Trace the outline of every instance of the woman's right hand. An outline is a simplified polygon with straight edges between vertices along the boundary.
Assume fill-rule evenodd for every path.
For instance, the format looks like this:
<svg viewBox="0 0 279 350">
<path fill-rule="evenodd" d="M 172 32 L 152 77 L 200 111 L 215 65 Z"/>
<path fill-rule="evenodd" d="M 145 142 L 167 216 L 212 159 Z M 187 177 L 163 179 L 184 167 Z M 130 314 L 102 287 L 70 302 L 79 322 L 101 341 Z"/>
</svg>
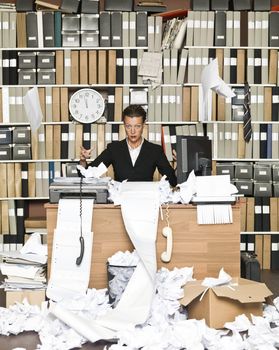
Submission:
<svg viewBox="0 0 279 350">
<path fill-rule="evenodd" d="M 83 162 L 90 158 L 91 152 L 94 149 L 85 149 L 82 145 L 80 148 L 80 161 Z"/>
</svg>

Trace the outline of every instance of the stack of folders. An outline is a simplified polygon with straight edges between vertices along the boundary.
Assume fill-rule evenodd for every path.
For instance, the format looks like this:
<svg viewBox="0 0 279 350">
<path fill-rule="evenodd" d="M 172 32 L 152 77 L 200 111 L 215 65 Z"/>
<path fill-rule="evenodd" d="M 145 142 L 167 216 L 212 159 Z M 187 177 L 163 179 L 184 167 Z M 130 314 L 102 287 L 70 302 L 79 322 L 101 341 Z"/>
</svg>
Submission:
<svg viewBox="0 0 279 350">
<path fill-rule="evenodd" d="M 15 252 L 4 252 L 0 254 L 3 256 L 3 261 L 0 265 L 2 275 L 7 275 L 2 283 L 2 287 L 6 290 L 37 289 L 46 289 L 46 258 L 43 260 L 33 256 L 35 254 L 21 254 L 17 251 Z"/>
<path fill-rule="evenodd" d="M 177 43 L 176 42 L 178 41 L 182 43 L 185 36 L 186 30 L 186 20 L 184 19 L 178 18 L 174 18 L 169 20 L 165 23 L 163 34 L 162 45 L 162 49 L 176 48 L 180 48 L 181 47 L 176 47 Z"/>
<path fill-rule="evenodd" d="M 6 290 L 15 290 L 30 289 L 34 290 L 46 288 L 46 265 L 47 263 L 46 246 L 36 244 L 35 242 L 40 235 L 34 233 L 20 251 L 4 252 L 0 253 L 3 261 L 0 265 L 0 268 L 2 275 L 6 276 L 2 282 L 1 287 Z"/>
</svg>

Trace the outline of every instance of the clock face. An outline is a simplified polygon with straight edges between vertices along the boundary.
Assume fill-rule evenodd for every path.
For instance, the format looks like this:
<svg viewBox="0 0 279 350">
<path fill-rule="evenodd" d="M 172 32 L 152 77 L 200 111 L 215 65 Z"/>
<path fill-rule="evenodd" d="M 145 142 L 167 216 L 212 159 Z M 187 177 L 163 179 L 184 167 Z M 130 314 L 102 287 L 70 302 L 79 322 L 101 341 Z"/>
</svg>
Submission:
<svg viewBox="0 0 279 350">
<path fill-rule="evenodd" d="M 76 120 L 81 123 L 92 123 L 99 119 L 103 114 L 105 107 L 105 103 L 103 98 L 101 94 L 95 90 L 87 88 L 81 89 L 75 92 L 71 97 L 69 103 L 69 107 L 72 117 Z"/>
</svg>

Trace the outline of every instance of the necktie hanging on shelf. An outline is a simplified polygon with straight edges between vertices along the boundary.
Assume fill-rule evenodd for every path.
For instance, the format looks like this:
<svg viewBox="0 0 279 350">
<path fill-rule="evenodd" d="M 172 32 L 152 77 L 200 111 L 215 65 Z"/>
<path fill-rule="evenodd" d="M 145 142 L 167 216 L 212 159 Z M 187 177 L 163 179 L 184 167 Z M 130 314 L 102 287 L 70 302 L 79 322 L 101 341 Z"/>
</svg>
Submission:
<svg viewBox="0 0 279 350">
<path fill-rule="evenodd" d="M 244 101 L 243 106 L 244 110 L 243 123 L 243 134 L 245 142 L 249 142 L 251 138 L 252 134 L 251 114 L 250 111 L 250 87 L 248 83 L 249 82 L 245 82 L 244 89 Z"/>
</svg>

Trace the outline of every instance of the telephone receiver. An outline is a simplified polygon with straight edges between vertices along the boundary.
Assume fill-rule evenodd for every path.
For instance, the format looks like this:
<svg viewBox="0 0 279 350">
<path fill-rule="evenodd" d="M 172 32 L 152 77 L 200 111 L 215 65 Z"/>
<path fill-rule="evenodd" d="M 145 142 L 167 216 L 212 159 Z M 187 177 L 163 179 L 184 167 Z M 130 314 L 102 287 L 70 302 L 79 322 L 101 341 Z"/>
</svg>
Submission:
<svg viewBox="0 0 279 350">
<path fill-rule="evenodd" d="M 80 254 L 77 258 L 76 261 L 76 265 L 78 265 L 78 267 L 81 263 L 83 259 L 84 253 L 84 240 L 83 236 L 81 236 L 79 237 L 80 245 Z"/>
<path fill-rule="evenodd" d="M 167 244 L 166 251 L 162 252 L 161 256 L 161 260 L 166 263 L 170 262 L 171 259 L 173 242 L 172 235 L 172 229 L 168 226 L 167 226 L 163 228 L 162 233 L 165 238 L 166 236 L 167 242 Z"/>
</svg>

